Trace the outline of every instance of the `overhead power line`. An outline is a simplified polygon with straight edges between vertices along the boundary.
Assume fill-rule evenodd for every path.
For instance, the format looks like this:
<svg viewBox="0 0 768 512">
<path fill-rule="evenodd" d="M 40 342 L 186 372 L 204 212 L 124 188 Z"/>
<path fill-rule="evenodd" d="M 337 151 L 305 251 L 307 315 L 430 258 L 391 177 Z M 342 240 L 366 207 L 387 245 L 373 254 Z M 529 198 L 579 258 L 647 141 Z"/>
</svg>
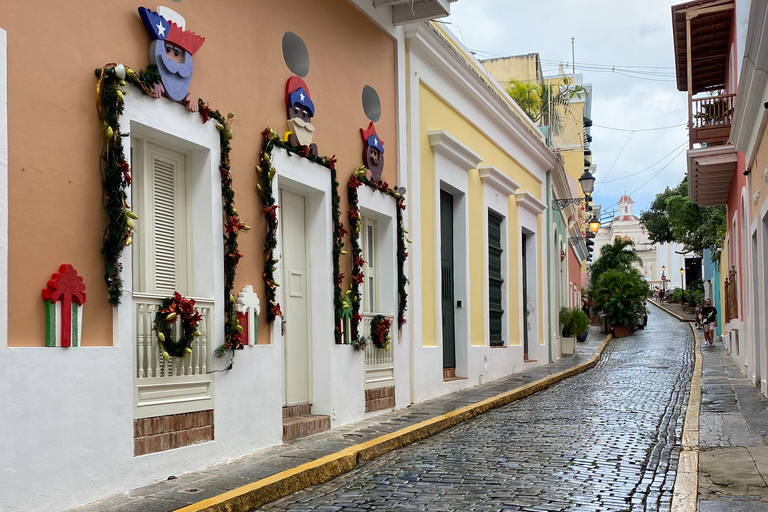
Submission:
<svg viewBox="0 0 768 512">
<path fill-rule="evenodd" d="M 671 154 L 680 149 L 688 143 L 688 141 L 685 141 L 660 159 L 648 167 L 640 171 L 624 176 L 610 180 L 606 181 L 600 180 L 601 185 L 610 183 L 624 179 L 639 175 L 651 169 L 671 155 Z"/>
<path fill-rule="evenodd" d="M 659 174 L 667 167 L 673 162 L 677 159 L 677 157 L 685 151 L 684 147 L 679 153 L 660 169 L 654 175 L 641 185 L 627 195 L 631 195 L 638 191 L 653 180 Z M 617 202 L 605 208 L 607 209 L 619 204 Z"/>
<path fill-rule="evenodd" d="M 641 132 L 662 130 L 680 127 L 687 126 L 687 123 L 681 123 L 681 124 L 652 128 L 628 129 L 611 127 L 597 124 L 593 124 L 592 126 L 616 131 L 631 132 Z"/>
<path fill-rule="evenodd" d="M 608 171 L 605 176 L 607 178 L 610 174 L 615 165 L 634 134 L 634 132 L 631 132 L 628 137 L 621 149 L 617 155 L 613 163 Z M 604 183 L 608 183 L 601 179 L 598 188 L 595 193 L 601 188 Z"/>
</svg>

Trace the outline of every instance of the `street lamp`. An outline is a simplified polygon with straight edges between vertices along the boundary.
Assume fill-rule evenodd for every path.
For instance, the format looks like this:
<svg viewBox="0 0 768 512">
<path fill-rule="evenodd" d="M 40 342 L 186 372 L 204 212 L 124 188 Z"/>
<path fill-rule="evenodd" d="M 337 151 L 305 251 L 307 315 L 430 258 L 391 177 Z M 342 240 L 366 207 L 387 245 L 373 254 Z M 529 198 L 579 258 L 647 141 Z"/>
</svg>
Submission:
<svg viewBox="0 0 768 512">
<path fill-rule="evenodd" d="M 681 285 L 683 290 L 685 290 L 684 281 L 684 275 L 685 271 L 683 267 L 680 268 L 681 281 Z"/>
<path fill-rule="evenodd" d="M 666 284 L 666 278 L 665 273 L 666 267 L 664 266 L 661 267 L 662 273 L 661 277 L 662 283 L 662 291 L 665 292 Z"/>
<path fill-rule="evenodd" d="M 594 184 L 595 180 L 594 176 L 590 173 L 587 167 L 579 180 L 582 190 L 585 195 L 583 198 L 574 198 L 554 199 L 552 206 L 554 210 L 559 211 L 563 209 L 570 204 L 590 203 L 592 200 L 591 194 L 594 188 Z"/>
<path fill-rule="evenodd" d="M 594 234 L 595 234 L 599 231 L 600 225 L 600 221 L 597 217 L 593 215 L 588 221 L 589 231 Z"/>
<path fill-rule="evenodd" d="M 593 192 L 595 179 L 593 175 L 590 173 L 588 167 L 579 179 L 582 189 L 585 195 L 589 195 Z"/>
</svg>

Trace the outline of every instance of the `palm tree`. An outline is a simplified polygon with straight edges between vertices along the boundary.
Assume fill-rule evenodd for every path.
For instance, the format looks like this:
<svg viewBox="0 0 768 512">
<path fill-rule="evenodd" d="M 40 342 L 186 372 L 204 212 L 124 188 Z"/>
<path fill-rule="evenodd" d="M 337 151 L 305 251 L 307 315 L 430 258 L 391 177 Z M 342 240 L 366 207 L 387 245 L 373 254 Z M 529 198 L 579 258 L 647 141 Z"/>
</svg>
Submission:
<svg viewBox="0 0 768 512">
<path fill-rule="evenodd" d="M 590 289 L 594 289 L 595 285 L 602 274 L 609 270 L 614 270 L 626 272 L 630 271 L 635 263 L 642 263 L 642 259 L 637 254 L 634 249 L 634 242 L 628 239 L 620 238 L 615 238 L 612 244 L 605 245 L 601 249 L 600 255 L 591 265 L 589 271 Z"/>
<path fill-rule="evenodd" d="M 553 86 L 549 81 L 546 85 L 531 81 L 520 81 L 513 79 L 509 81 L 505 89 L 510 96 L 532 120 L 540 126 L 549 126 L 554 135 L 559 135 L 564 127 L 564 119 L 570 112 L 570 100 L 576 97 L 586 96 L 587 90 L 579 85 L 572 85 L 572 77 L 564 76 Z"/>
</svg>

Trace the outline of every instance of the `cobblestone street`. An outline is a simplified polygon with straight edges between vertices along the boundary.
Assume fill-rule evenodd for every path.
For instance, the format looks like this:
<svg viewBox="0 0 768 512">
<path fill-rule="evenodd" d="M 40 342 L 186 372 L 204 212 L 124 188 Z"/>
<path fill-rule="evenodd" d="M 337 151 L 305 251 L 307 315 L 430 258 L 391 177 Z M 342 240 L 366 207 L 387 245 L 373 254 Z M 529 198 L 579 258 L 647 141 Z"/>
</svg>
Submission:
<svg viewBox="0 0 768 512">
<path fill-rule="evenodd" d="M 693 360 L 693 336 L 688 326 L 653 308 L 647 329 L 610 343 L 597 367 L 526 399 L 481 416 L 427 440 L 389 454 L 325 484 L 312 487 L 266 506 L 265 511 L 300 510 L 343 511 L 381 509 L 427 510 L 590 511 L 669 511 L 676 472 L 684 411 L 690 384 Z"/>
</svg>

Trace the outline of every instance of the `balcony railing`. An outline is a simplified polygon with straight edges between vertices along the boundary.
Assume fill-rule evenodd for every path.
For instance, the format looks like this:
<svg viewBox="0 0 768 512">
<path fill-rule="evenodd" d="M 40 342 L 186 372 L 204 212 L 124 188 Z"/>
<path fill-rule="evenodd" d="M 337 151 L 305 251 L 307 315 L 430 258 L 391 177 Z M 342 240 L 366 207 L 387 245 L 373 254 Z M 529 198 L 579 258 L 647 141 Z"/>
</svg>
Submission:
<svg viewBox="0 0 768 512">
<path fill-rule="evenodd" d="M 715 96 L 709 96 L 691 99 L 691 126 L 689 135 L 691 147 L 695 143 L 705 144 L 709 146 L 725 144 L 729 138 L 736 94 L 723 94 Z"/>
<path fill-rule="evenodd" d="M 734 319 L 738 319 L 738 306 L 737 279 L 736 281 L 737 274 L 735 268 L 732 267 L 724 283 L 725 309 L 724 313 L 725 323 L 727 323 Z"/>
<path fill-rule="evenodd" d="M 367 313 L 363 315 L 363 320 L 361 328 L 361 336 L 365 336 L 369 341 L 366 345 L 365 352 L 365 385 L 366 389 L 390 386 L 394 385 L 394 345 L 397 334 L 397 324 L 394 315 L 385 315 L 391 322 L 392 326 L 390 330 L 391 339 L 390 343 L 389 350 L 377 348 L 370 342 L 371 336 L 371 320 L 377 314 L 371 313 Z"/>
<path fill-rule="evenodd" d="M 171 357 L 167 362 L 163 359 L 156 335 L 153 329 L 155 314 L 160 307 L 163 299 L 152 295 L 135 293 L 133 298 L 134 308 L 134 336 L 135 370 L 134 415 L 135 419 L 213 409 L 213 376 L 210 372 L 213 368 L 214 328 L 213 316 L 214 300 L 195 298 L 195 307 L 203 317 L 197 327 L 202 335 L 194 338 L 190 347 L 192 352 L 184 357 Z M 181 331 L 181 321 L 177 320 L 176 324 L 172 327 L 172 333 L 175 339 Z"/>
<path fill-rule="evenodd" d="M 178 376 L 206 374 L 211 365 L 212 348 L 210 343 L 211 335 L 210 328 L 213 302 L 200 299 L 196 299 L 196 308 L 203 318 L 198 326 L 201 336 L 194 338 L 191 347 L 192 353 L 183 358 L 171 357 L 169 361 L 165 361 L 162 357 L 156 336 L 153 330 L 155 315 L 161 304 L 162 299 L 153 297 L 142 297 L 134 300 L 136 311 L 136 342 L 137 358 L 136 375 L 138 379 L 156 377 L 170 378 Z M 181 331 L 181 322 L 180 317 L 172 327 L 172 333 L 175 339 Z"/>
</svg>

